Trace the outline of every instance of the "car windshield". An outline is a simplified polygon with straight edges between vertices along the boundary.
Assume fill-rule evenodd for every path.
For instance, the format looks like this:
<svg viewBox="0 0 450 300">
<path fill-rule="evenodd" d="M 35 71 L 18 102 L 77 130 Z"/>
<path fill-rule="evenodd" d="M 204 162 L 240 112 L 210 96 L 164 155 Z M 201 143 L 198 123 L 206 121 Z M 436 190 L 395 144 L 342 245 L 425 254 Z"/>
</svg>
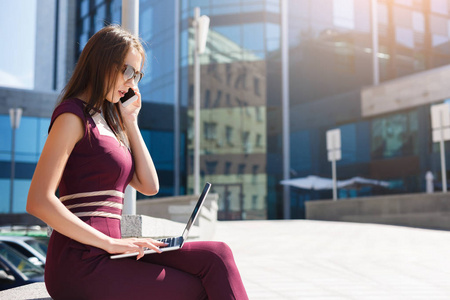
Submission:
<svg viewBox="0 0 450 300">
<path fill-rule="evenodd" d="M 27 258 L 19 252 L 3 243 L 0 243 L 0 255 L 4 257 L 7 260 L 19 270 L 28 277 L 32 277 L 42 275 L 44 274 L 44 269 L 33 264 L 33 263 L 29 262 Z"/>
<path fill-rule="evenodd" d="M 29 240 L 25 241 L 25 242 L 40 253 L 44 256 L 46 256 L 47 252 L 48 244 L 41 240 L 33 239 L 34 240 Z"/>
</svg>

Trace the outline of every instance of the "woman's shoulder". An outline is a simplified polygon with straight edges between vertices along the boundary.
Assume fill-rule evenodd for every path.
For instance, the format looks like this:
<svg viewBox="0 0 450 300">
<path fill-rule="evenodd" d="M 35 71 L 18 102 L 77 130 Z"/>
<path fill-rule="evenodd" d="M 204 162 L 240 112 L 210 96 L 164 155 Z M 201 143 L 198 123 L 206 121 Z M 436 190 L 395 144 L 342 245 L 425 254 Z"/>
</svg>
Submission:
<svg viewBox="0 0 450 300">
<path fill-rule="evenodd" d="M 87 117 L 84 109 L 85 105 L 83 101 L 77 98 L 70 98 L 64 100 L 58 105 L 57 106 L 53 112 L 51 119 L 51 122 L 49 130 L 51 129 L 52 125 L 57 118 L 61 115 L 65 113 L 69 113 L 73 114 L 77 116 L 85 123 Z"/>
</svg>

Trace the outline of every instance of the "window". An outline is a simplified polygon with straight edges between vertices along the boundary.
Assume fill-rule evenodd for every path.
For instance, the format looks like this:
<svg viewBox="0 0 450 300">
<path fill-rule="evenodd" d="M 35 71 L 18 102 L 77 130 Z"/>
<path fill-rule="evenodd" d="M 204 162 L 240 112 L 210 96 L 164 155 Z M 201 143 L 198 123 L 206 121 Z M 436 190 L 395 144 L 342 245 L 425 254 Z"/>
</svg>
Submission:
<svg viewBox="0 0 450 300">
<path fill-rule="evenodd" d="M 228 145 L 233 145 L 233 127 L 229 126 L 226 126 L 226 140 Z"/>
<path fill-rule="evenodd" d="M 0 44 L 0 51 L 3 55 L 0 58 L 0 85 L 10 87 L 28 89 L 34 89 L 35 81 L 36 38 L 37 0 L 30 0 L 28 1 L 2 1 L 2 8 L 1 6 L 2 16 L 0 22 L 0 37 L 2 41 Z M 53 72 L 48 66 L 43 66 L 46 72 Z M 46 33 L 54 33 L 47 30 Z"/>
<path fill-rule="evenodd" d="M 245 172 L 246 164 L 239 164 L 238 169 L 238 175 L 242 176 Z"/>
<path fill-rule="evenodd" d="M 211 175 L 216 174 L 216 170 L 218 163 L 217 161 L 207 161 L 206 164 L 207 174 Z"/>
<path fill-rule="evenodd" d="M 254 91 L 255 95 L 260 96 L 261 96 L 260 89 L 260 81 L 258 77 L 254 77 Z"/>
<path fill-rule="evenodd" d="M 259 165 L 253 165 L 252 168 L 252 184 L 255 185 L 257 184 L 257 178 L 259 167 Z"/>
<path fill-rule="evenodd" d="M 251 150 L 250 136 L 250 132 L 248 131 L 246 131 L 242 133 L 242 142 L 243 148 L 245 153 L 249 153 Z"/>
<path fill-rule="evenodd" d="M 189 144 L 191 144 L 193 143 L 194 135 L 194 130 L 193 125 L 194 127 L 194 122 L 193 117 L 188 117 L 187 138 L 189 142 Z"/>
<path fill-rule="evenodd" d="M 223 91 L 219 90 L 217 92 L 216 100 L 215 98 L 214 106 L 215 108 L 220 107 L 220 103 L 222 96 L 222 92 Z"/>
<path fill-rule="evenodd" d="M 256 115 L 256 119 L 258 122 L 262 122 L 263 121 L 262 108 L 260 106 L 256 106 L 255 109 Z"/>
<path fill-rule="evenodd" d="M 204 122 L 204 135 L 206 140 L 215 140 L 217 137 L 216 130 L 217 132 L 217 124 L 212 122 Z"/>
<path fill-rule="evenodd" d="M 204 106 L 205 108 L 209 108 L 211 105 L 211 93 L 209 89 L 206 89 L 205 91 L 205 95 Z"/>
<path fill-rule="evenodd" d="M 355 0 L 333 0 L 333 22 L 335 26 L 344 28 L 349 29 L 354 29 L 355 27 L 354 1 Z"/>
<path fill-rule="evenodd" d="M 258 195 L 252 195 L 252 209 L 255 210 L 257 209 L 258 205 L 257 206 L 258 202 Z"/>
<path fill-rule="evenodd" d="M 257 134 L 256 137 L 255 146 L 258 147 L 262 147 L 262 136 L 261 134 Z"/>
<path fill-rule="evenodd" d="M 232 163 L 230 161 L 226 161 L 225 164 L 224 173 L 225 175 L 229 175 L 231 172 Z"/>
<path fill-rule="evenodd" d="M 416 110 L 412 112 L 392 115 L 387 117 L 376 119 L 372 121 L 372 139 L 371 148 L 372 158 L 389 158 L 417 154 L 418 148 L 417 142 L 418 130 L 418 118 Z"/>
</svg>

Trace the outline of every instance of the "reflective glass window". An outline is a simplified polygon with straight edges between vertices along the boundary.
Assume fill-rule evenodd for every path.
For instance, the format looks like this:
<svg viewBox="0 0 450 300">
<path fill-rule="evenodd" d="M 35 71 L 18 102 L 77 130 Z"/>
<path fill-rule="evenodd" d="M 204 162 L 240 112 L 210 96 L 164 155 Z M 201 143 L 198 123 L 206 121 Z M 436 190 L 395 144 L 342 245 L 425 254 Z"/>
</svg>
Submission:
<svg viewBox="0 0 450 300">
<path fill-rule="evenodd" d="M 0 201 L 0 213 L 9 213 L 10 205 L 10 179 L 0 178 L 0 188 L 4 196 L 2 201 Z"/>
<path fill-rule="evenodd" d="M 280 0 L 266 0 L 266 10 L 269 12 L 276 13 L 280 13 Z"/>
<path fill-rule="evenodd" d="M 302 171 L 307 171 L 311 170 L 312 164 L 312 159 L 311 146 L 310 135 L 309 131 L 305 131 L 291 132 L 290 143 L 291 152 L 290 150 L 291 164 L 291 168 L 297 172 Z"/>
<path fill-rule="evenodd" d="M 227 26 L 217 26 L 212 29 L 219 33 L 224 37 L 234 43 L 238 45 L 241 45 L 241 26 L 239 25 L 231 25 Z"/>
<path fill-rule="evenodd" d="M 424 14 L 419 12 L 415 11 L 412 15 L 413 18 L 412 23 L 414 31 L 423 33 L 425 30 L 425 23 Z"/>
<path fill-rule="evenodd" d="M 9 161 L 11 158 L 11 144 L 12 130 L 11 128 L 9 115 L 0 115 L 0 161 Z"/>
<path fill-rule="evenodd" d="M 81 17 L 82 17 L 86 16 L 89 12 L 89 0 L 82 0 L 80 6 L 80 13 Z"/>
<path fill-rule="evenodd" d="M 264 8 L 265 6 L 263 1 L 244 1 L 242 7 L 242 12 L 249 12 L 264 11 Z"/>
<path fill-rule="evenodd" d="M 211 4 L 214 5 L 226 5 L 239 6 L 241 0 L 210 0 Z"/>
<path fill-rule="evenodd" d="M 47 138 L 48 134 L 48 129 L 50 125 L 50 119 L 48 118 L 42 118 L 38 119 L 38 153 L 40 156 L 40 152 L 41 153 Z"/>
<path fill-rule="evenodd" d="M 370 161 L 370 140 L 369 138 L 370 134 L 370 130 L 368 122 L 362 122 L 358 123 L 353 123 L 341 126 L 339 128 L 341 131 L 341 153 L 342 159 L 337 163 L 341 164 L 348 164 L 366 162 Z"/>
<path fill-rule="evenodd" d="M 120 0 L 113 0 L 111 3 L 111 23 L 114 24 L 121 24 L 121 15 L 122 11 L 121 6 L 122 1 Z"/>
<path fill-rule="evenodd" d="M 355 29 L 355 19 L 354 4 L 354 0 L 333 0 L 333 20 L 334 26 L 340 27 L 348 29 Z"/>
<path fill-rule="evenodd" d="M 395 0 L 395 3 L 407 6 L 412 6 L 413 2 L 413 0 Z"/>
<path fill-rule="evenodd" d="M 150 152 L 156 168 L 158 170 L 173 170 L 174 148 L 173 132 L 158 131 L 154 130 L 150 130 L 142 129 L 141 132 L 146 145 Z"/>
<path fill-rule="evenodd" d="M 266 23 L 265 25 L 266 29 L 266 50 L 269 52 L 278 50 L 280 47 L 280 31 L 281 29 L 279 24 L 270 23 Z"/>
<path fill-rule="evenodd" d="M 448 1 L 438 0 L 431 0 L 430 3 L 430 5 L 431 11 L 436 13 L 448 15 Z"/>
<path fill-rule="evenodd" d="M 251 24 L 244 24 L 243 27 L 243 46 L 245 49 L 257 51 L 264 51 L 264 25 L 261 23 L 253 23 Z"/>
<path fill-rule="evenodd" d="M 106 5 L 102 5 L 97 8 L 97 9 L 94 20 L 94 28 L 95 32 L 96 32 L 103 28 L 107 22 L 108 21 L 106 18 Z"/>
<path fill-rule="evenodd" d="M 28 193 L 30 187 L 31 181 L 31 179 L 17 179 L 17 177 L 14 181 L 14 187 L 13 212 L 16 213 L 25 213 L 26 211 L 26 205 Z"/>
<path fill-rule="evenodd" d="M 38 158 L 38 135 L 39 131 L 38 120 L 35 118 L 26 117 L 22 117 L 21 121 L 20 126 L 16 131 L 16 143 L 15 147 L 16 153 L 16 161 L 31 162 L 36 162 Z"/>
<path fill-rule="evenodd" d="M 26 1 L 1 1 L 0 36 L 1 41 L 0 46 L 0 82 L 0 86 L 27 89 L 33 89 L 35 86 L 35 74 L 38 70 L 35 67 L 36 63 L 36 57 L 44 57 L 43 53 L 36 51 L 36 44 L 40 43 L 36 41 L 37 21 L 37 10 L 38 0 L 30 0 Z M 49 67 L 42 65 L 42 60 L 40 63 L 42 67 Z"/>
<path fill-rule="evenodd" d="M 381 118 L 375 119 L 372 122 L 372 144 L 371 148 L 372 158 L 387 158 L 417 154 L 418 148 L 417 142 L 418 128 L 418 123 L 417 112 L 414 111 L 409 113 L 399 114 Z"/>
</svg>

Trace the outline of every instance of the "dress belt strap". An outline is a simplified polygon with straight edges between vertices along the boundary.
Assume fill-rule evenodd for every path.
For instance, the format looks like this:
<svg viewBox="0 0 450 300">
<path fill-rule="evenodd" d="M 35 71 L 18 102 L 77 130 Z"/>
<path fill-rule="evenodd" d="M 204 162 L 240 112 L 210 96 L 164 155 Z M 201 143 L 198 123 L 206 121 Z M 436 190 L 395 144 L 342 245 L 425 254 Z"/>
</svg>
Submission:
<svg viewBox="0 0 450 300">
<path fill-rule="evenodd" d="M 78 198 L 90 197 L 99 196 L 114 196 L 122 198 L 124 198 L 124 193 L 114 190 L 107 190 L 105 191 L 86 192 L 80 193 L 67 195 L 59 198 L 61 202 L 68 200 Z"/>
<path fill-rule="evenodd" d="M 124 193 L 114 190 L 108 190 L 104 191 L 86 192 L 80 193 L 67 195 L 60 197 L 60 201 L 64 202 L 65 201 L 78 198 L 82 198 L 100 196 L 112 196 L 117 197 L 124 198 Z M 72 204 L 65 207 L 70 210 L 78 208 L 87 207 L 110 207 L 110 208 L 122 210 L 123 204 L 111 201 L 104 200 L 106 201 L 100 201 L 81 203 Z M 119 214 L 108 212 L 95 210 L 79 212 L 75 210 L 74 214 L 79 217 L 86 217 L 90 216 L 97 217 L 103 217 L 121 219 L 121 215 Z"/>
</svg>

